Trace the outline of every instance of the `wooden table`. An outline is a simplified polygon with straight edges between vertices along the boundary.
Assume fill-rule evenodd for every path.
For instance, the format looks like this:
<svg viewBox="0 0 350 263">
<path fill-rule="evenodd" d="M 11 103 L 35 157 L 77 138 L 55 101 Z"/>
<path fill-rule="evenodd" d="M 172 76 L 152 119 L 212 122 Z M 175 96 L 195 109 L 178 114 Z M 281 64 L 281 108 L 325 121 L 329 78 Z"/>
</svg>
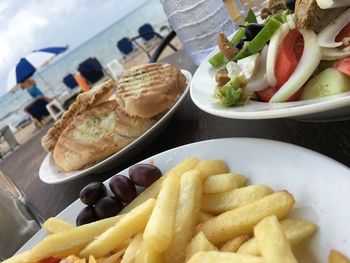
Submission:
<svg viewBox="0 0 350 263">
<path fill-rule="evenodd" d="M 74 181 L 59 185 L 47 185 L 41 182 L 38 177 L 38 170 L 45 154 L 40 148 L 40 137 L 45 131 L 33 138 L 27 144 L 22 146 L 10 156 L 0 163 L 0 169 L 10 176 L 17 185 L 26 193 L 28 198 L 45 218 L 56 215 L 77 198 L 81 188 L 90 182 L 97 180 L 102 181 L 136 162 L 158 153 L 175 147 L 193 142 L 217 138 L 232 137 L 251 137 L 277 140 L 296 144 L 324 154 L 350 167 L 350 121 L 330 123 L 309 123 L 286 119 L 262 120 L 232 120 L 209 115 L 196 107 L 188 96 L 173 118 L 169 125 L 164 131 L 146 150 L 122 165 L 114 168 L 110 173 L 98 174 L 83 177 Z M 166 59 L 166 61 L 176 63 L 179 67 L 187 69 L 193 73 L 196 68 L 183 52 L 180 51 Z M 35 158 L 32 157 L 35 152 Z"/>
</svg>

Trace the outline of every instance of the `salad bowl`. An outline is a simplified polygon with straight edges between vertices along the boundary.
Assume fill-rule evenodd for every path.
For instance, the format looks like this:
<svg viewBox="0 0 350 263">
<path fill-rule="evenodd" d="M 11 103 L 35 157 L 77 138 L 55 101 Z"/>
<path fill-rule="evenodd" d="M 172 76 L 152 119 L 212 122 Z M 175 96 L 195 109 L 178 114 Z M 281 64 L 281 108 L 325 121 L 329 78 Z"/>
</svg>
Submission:
<svg viewBox="0 0 350 263">
<path fill-rule="evenodd" d="M 317 99 L 290 102 L 276 103 L 268 103 L 249 100 L 244 106 L 226 107 L 221 106 L 219 102 L 213 99 L 213 93 L 216 87 L 215 77 L 216 69 L 212 67 L 208 60 L 212 55 L 219 51 L 216 49 L 201 63 L 194 75 L 192 81 L 190 91 L 191 98 L 195 105 L 204 111 L 210 114 L 221 117 L 235 119 L 264 119 L 287 118 L 292 118 L 305 121 L 316 122 L 321 122 L 338 121 L 350 119 L 350 92 L 346 92 L 341 94 Z"/>
<path fill-rule="evenodd" d="M 300 12 L 305 16 L 301 11 L 291 14 L 287 11 L 280 12 L 270 16 L 265 20 L 257 19 L 253 12 L 249 12 L 242 26 L 231 36 L 227 38 L 220 32 L 218 36 L 218 48 L 205 58 L 194 75 L 190 91 L 192 100 L 200 109 L 214 115 L 227 118 L 244 119 L 292 118 L 308 121 L 338 121 L 348 119 L 350 106 L 350 50 L 350 46 L 347 41 L 350 33 L 350 7 L 335 16 L 334 21 L 327 23 L 319 33 L 315 33 L 314 28 L 305 28 L 301 23 L 302 18 Z M 335 12 L 326 10 L 331 14 Z"/>
</svg>

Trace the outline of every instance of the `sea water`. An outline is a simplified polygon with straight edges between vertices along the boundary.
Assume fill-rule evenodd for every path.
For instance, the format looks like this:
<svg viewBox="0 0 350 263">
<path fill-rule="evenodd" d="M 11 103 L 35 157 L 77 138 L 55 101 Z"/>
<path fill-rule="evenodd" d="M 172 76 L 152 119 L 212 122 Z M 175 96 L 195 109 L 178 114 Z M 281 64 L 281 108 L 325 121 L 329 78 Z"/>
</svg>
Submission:
<svg viewBox="0 0 350 263">
<path fill-rule="evenodd" d="M 51 63 L 46 67 L 38 72 L 40 74 L 35 74 L 34 78 L 38 86 L 47 97 L 54 97 L 68 91 L 68 89 L 62 81 L 63 77 L 70 73 L 76 73 L 78 65 L 87 58 L 92 57 L 96 57 L 101 63 L 105 67 L 107 63 L 114 59 L 121 59 L 122 55 L 116 46 L 117 41 L 124 37 L 133 37 L 138 35 L 138 28 L 145 23 L 150 23 L 158 32 L 161 25 L 167 24 L 167 19 L 159 0 L 149 0 L 148 2 L 112 25 L 77 48 L 73 50 L 69 50 L 65 54 L 58 56 L 56 60 Z M 9 124 L 12 129 L 25 115 L 22 109 L 33 99 L 24 90 L 17 90 L 14 94 L 10 93 L 6 94 L 0 98 L 0 129 Z"/>
</svg>

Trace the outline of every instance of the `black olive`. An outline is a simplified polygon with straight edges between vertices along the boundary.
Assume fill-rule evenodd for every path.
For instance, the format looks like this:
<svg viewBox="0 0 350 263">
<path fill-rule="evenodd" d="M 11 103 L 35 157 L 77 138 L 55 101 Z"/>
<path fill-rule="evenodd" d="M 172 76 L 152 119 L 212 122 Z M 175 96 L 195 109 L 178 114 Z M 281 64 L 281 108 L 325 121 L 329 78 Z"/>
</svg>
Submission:
<svg viewBox="0 0 350 263">
<path fill-rule="evenodd" d="M 136 164 L 129 169 L 129 176 L 135 185 L 146 187 L 148 187 L 162 176 L 162 174 L 158 167 L 148 164 Z"/>
<path fill-rule="evenodd" d="M 295 0 L 286 0 L 285 2 L 288 9 L 292 11 L 296 10 L 295 9 Z"/>
<path fill-rule="evenodd" d="M 76 225 L 79 226 L 85 224 L 86 224 L 97 221 L 98 219 L 97 214 L 96 216 L 95 210 L 93 206 L 88 206 L 81 210 L 81 211 L 77 217 L 76 220 Z"/>
<path fill-rule="evenodd" d="M 104 184 L 100 182 L 92 182 L 83 188 L 80 193 L 80 199 L 84 204 L 89 205 L 93 205 L 100 199 L 105 196 L 106 196 L 106 188 Z"/>
<path fill-rule="evenodd" d="M 114 175 L 110 180 L 109 185 L 111 190 L 115 196 L 125 203 L 130 203 L 137 195 L 136 188 L 132 181 L 127 177 L 122 175 Z"/>
<path fill-rule="evenodd" d="M 99 219 L 102 219 L 114 216 L 116 215 L 122 210 L 123 206 L 121 202 L 117 199 L 115 197 L 111 197 L 107 196 L 102 198 L 96 203 L 95 208 L 96 215 L 97 215 Z"/>
<path fill-rule="evenodd" d="M 244 39 L 240 39 L 235 45 L 236 48 L 240 50 L 243 48 L 244 42 L 248 41 L 248 39 L 246 38 L 242 38 Z"/>
<path fill-rule="evenodd" d="M 263 29 L 264 25 L 260 24 L 252 23 L 248 25 L 247 24 L 245 31 L 246 38 L 250 41 L 254 39 L 257 34 Z"/>
</svg>

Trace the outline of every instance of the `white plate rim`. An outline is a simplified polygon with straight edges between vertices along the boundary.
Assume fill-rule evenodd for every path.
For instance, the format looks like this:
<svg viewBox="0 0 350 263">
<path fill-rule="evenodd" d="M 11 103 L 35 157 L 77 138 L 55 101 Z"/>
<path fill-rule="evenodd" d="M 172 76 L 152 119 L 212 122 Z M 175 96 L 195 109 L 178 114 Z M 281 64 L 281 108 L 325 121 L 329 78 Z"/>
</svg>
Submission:
<svg viewBox="0 0 350 263">
<path fill-rule="evenodd" d="M 213 115 L 226 118 L 239 119 L 271 119 L 278 118 L 295 117 L 318 113 L 324 112 L 337 109 L 348 106 L 350 105 L 350 92 L 346 92 L 335 96 L 326 97 L 319 99 L 307 100 L 303 101 L 303 105 L 298 105 L 300 101 L 295 102 L 273 103 L 267 103 L 278 107 L 284 105 L 282 108 L 267 110 L 246 112 L 242 111 L 236 111 L 235 108 L 244 108 L 246 105 L 235 107 L 223 107 L 219 110 L 212 107 L 207 107 L 198 97 L 196 93 L 197 90 L 196 85 L 196 80 L 201 77 L 202 72 L 207 72 L 205 70 L 214 69 L 207 60 L 219 50 L 217 48 L 209 54 L 199 66 L 193 76 L 190 91 L 191 99 L 197 107 L 206 112 Z M 248 104 L 257 104 L 262 102 L 249 101 Z M 214 92 L 214 87 L 205 87 L 210 88 Z M 214 104 L 216 100 L 212 99 L 213 103 Z"/>
<path fill-rule="evenodd" d="M 50 167 L 50 163 L 54 164 L 52 156 L 52 152 L 47 153 L 46 157 L 43 160 L 39 169 L 39 177 L 41 181 L 47 184 L 59 184 L 67 182 L 73 180 L 77 179 L 99 169 L 101 167 L 112 160 L 114 160 L 121 156 L 125 154 L 136 146 L 145 138 L 150 134 L 156 130 L 157 130 L 161 123 L 171 116 L 178 108 L 185 99 L 190 90 L 190 86 L 192 79 L 192 75 L 188 70 L 180 69 L 186 78 L 187 84 L 186 88 L 174 105 L 170 108 L 168 112 L 149 129 L 139 137 L 121 150 L 88 168 L 68 173 L 62 173 L 62 178 L 56 177 L 48 177 L 46 173 L 49 172 L 54 172 Z"/>
<path fill-rule="evenodd" d="M 280 148 L 288 149 L 288 151 L 301 151 L 301 153 L 314 156 L 321 161 L 327 162 L 331 165 L 336 166 L 343 170 L 350 176 L 350 168 L 339 162 L 329 157 L 317 152 L 307 148 L 289 143 L 274 140 L 257 138 L 253 138 L 245 137 L 239 138 L 235 138 L 226 138 L 214 139 L 196 142 L 176 147 L 157 154 L 147 158 L 138 163 L 143 163 L 156 159 L 170 155 L 171 155 L 173 151 L 175 155 L 178 150 L 189 148 L 195 145 L 202 145 L 206 148 L 212 144 L 218 143 L 227 144 L 226 142 L 230 142 L 237 143 L 241 142 L 250 143 L 254 145 L 257 143 L 267 144 L 264 146 L 267 147 L 272 144 L 273 144 Z M 16 254 L 28 249 L 44 238 L 48 233 L 42 229 L 34 235 L 22 248 L 18 250 Z M 67 221 L 67 214 L 74 211 L 76 206 L 80 204 L 79 199 L 77 199 L 56 216 L 63 219 Z M 125 174 L 129 167 L 118 173 Z M 108 178 L 104 183 L 108 182 L 109 180 Z M 212 155 L 215 157 L 215 154 Z"/>
</svg>

